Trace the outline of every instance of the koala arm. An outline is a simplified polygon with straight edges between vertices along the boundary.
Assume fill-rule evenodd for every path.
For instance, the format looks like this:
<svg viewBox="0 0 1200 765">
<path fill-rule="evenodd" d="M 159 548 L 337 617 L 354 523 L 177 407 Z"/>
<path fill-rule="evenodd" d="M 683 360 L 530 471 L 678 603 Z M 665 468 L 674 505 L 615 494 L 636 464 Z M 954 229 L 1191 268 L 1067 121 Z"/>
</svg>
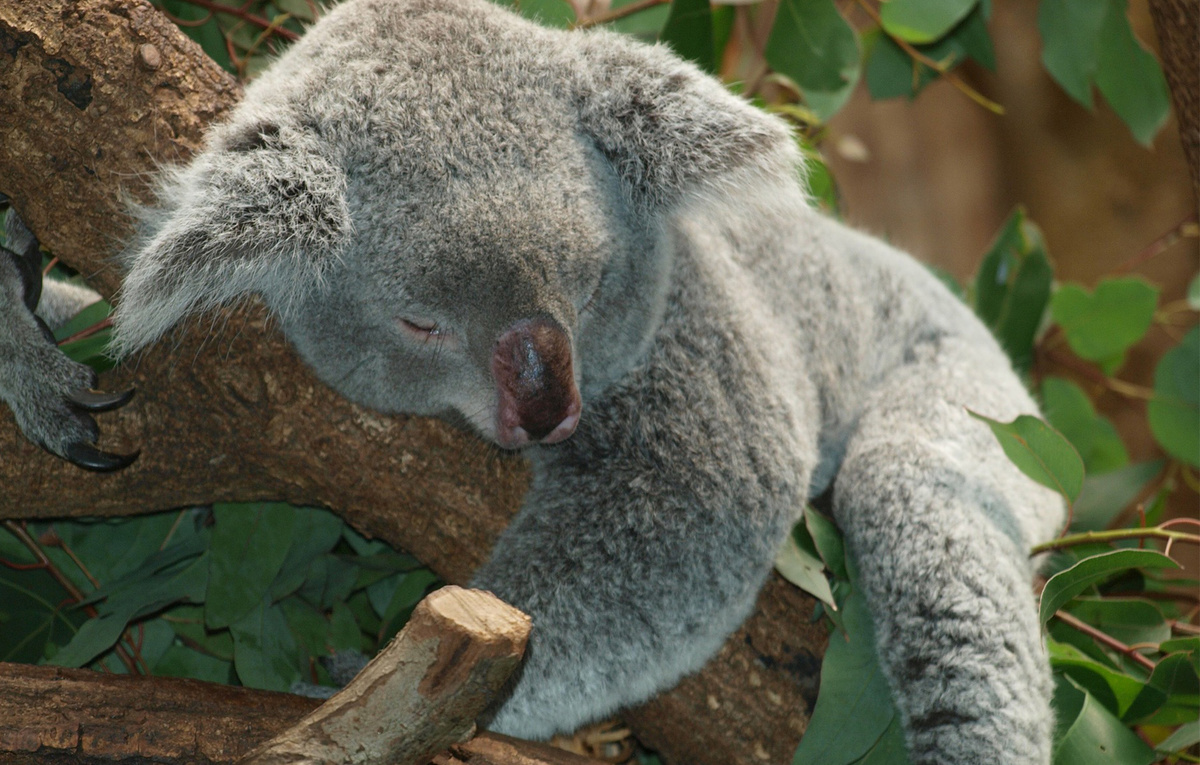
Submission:
<svg viewBox="0 0 1200 765">
<path fill-rule="evenodd" d="M 779 408 L 767 386 L 748 386 L 726 363 L 753 377 L 754 359 L 732 343 L 700 350 L 691 339 L 684 344 L 661 343 L 649 367 L 624 380 L 623 391 L 586 404 L 588 414 L 571 440 L 532 451 L 534 481 L 523 508 L 500 539 L 489 562 L 478 571 L 472 585 L 487 589 L 533 616 L 534 629 L 520 679 L 487 727 L 514 736 L 541 738 L 572 729 L 646 699 L 702 666 L 748 615 L 780 543 L 803 504 L 815 444 L 799 443 L 787 428 L 756 429 L 746 418 L 769 417 Z"/>
<path fill-rule="evenodd" d="M 913 763 L 1049 763 L 1053 721 L 1049 703 L 1052 690 L 1031 590 L 1030 543 L 1051 534 L 1064 513 L 1060 498 L 1021 475 L 1007 459 L 986 427 L 970 418 L 965 407 L 1006 419 L 1036 409 L 1012 374 L 986 379 L 977 370 L 1002 368 L 1004 358 L 959 338 L 945 337 L 916 348 L 918 361 L 898 368 L 880 382 L 850 442 L 834 488 L 834 512 L 855 561 L 874 621 L 879 652 L 905 725 Z"/>
</svg>

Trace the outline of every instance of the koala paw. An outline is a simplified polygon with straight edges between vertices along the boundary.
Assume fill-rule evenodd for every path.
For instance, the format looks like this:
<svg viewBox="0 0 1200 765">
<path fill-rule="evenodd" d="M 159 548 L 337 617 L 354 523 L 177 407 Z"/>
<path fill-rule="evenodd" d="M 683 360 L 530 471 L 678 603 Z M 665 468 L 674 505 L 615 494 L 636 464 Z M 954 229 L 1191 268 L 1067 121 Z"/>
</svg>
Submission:
<svg viewBox="0 0 1200 765">
<path fill-rule="evenodd" d="M 104 472 L 122 469 L 132 463 L 139 454 L 119 455 L 100 450 L 94 444 L 100 433 L 92 414 L 113 410 L 127 404 L 135 392 L 131 389 L 117 394 L 95 391 L 96 375 L 91 368 L 68 358 L 52 343 L 40 337 L 35 342 L 23 343 L 5 363 L 8 373 L 0 376 L 8 378 L 4 397 L 15 415 L 18 425 L 27 438 L 50 452 L 86 469 Z"/>
</svg>

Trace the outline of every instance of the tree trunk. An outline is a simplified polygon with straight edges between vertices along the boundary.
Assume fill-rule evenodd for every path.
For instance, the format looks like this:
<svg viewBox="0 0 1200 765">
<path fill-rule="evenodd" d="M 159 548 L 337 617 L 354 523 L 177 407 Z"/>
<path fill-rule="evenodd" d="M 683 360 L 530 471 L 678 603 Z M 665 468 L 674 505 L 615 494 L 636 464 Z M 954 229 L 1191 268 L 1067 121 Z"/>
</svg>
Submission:
<svg viewBox="0 0 1200 765">
<path fill-rule="evenodd" d="M 276 499 L 331 508 L 360 530 L 409 551 L 451 582 L 464 583 L 518 506 L 528 478 L 522 462 L 432 419 L 381 416 L 345 402 L 317 381 L 268 322 L 260 307 L 200 320 L 102 380 L 107 389 L 136 384 L 140 392 L 132 405 L 101 418 L 102 447 L 119 452 L 143 449 L 135 466 L 114 475 L 87 474 L 42 452 L 22 439 L 6 409 L 0 412 L 0 518 L 125 515 L 217 501 Z M 240 92 L 236 83 L 144 0 L 0 0 L 0 186 L 47 248 L 84 274 L 99 292 L 112 296 L 120 280 L 111 258 L 129 226 L 121 210 L 127 196 L 145 200 L 144 180 L 159 163 L 185 159 L 201 144 L 204 125 L 228 111 Z M 755 614 L 702 672 L 626 717 L 639 736 L 672 763 L 788 762 L 815 700 L 825 630 L 809 622 L 814 602 L 775 576 L 767 585 Z"/>
<path fill-rule="evenodd" d="M 1178 124 L 1181 141 L 1190 171 L 1190 178 L 1196 198 L 1200 202 L 1200 0 L 1150 0 L 1149 7 L 1158 39 L 1163 68 L 1170 90 Z"/>
</svg>

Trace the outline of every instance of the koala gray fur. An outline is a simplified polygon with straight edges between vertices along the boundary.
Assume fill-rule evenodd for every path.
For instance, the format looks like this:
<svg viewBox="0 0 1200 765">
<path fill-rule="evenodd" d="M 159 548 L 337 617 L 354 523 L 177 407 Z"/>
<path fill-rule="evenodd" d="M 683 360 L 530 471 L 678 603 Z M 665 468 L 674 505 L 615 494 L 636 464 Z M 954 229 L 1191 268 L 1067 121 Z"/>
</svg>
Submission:
<svg viewBox="0 0 1200 765">
<path fill-rule="evenodd" d="M 127 273 L 115 316 L 117 351 L 135 352 L 188 316 L 253 293 L 263 297 L 304 359 L 337 391 L 376 410 L 448 417 L 507 447 L 526 445 L 534 480 L 523 507 L 473 581 L 531 614 L 535 627 L 522 675 L 488 724 L 493 730 L 536 739 L 569 730 L 652 696 L 701 666 L 748 615 L 781 542 L 809 499 L 832 487 L 834 513 L 857 563 L 914 763 L 1049 763 L 1051 678 L 1032 599 L 1029 547 L 1057 532 L 1065 515 L 1058 496 L 1022 476 L 967 408 L 1004 420 L 1037 410 L 998 345 L 967 308 L 910 257 L 811 210 L 799 180 L 800 160 L 788 128 L 666 51 L 605 32 L 570 33 L 541 28 L 481 0 L 350 0 L 330 12 L 247 90 L 244 102 L 191 163 L 167 176 L 139 239 L 124 255 Z"/>
</svg>

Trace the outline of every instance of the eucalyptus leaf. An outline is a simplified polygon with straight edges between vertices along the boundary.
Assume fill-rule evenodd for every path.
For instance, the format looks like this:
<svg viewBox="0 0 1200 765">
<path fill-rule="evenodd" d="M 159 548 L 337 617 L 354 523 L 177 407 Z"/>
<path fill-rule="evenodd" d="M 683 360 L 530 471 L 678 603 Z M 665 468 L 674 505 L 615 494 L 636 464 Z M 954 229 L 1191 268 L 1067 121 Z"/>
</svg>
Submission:
<svg viewBox="0 0 1200 765">
<path fill-rule="evenodd" d="M 1154 437 L 1170 455 L 1195 467 L 1200 467 L 1200 359 L 1200 327 L 1193 327 L 1178 346 L 1170 350 L 1160 359 L 1155 372 L 1155 397 L 1147 405 L 1147 418 Z"/>
<path fill-rule="evenodd" d="M 817 703 L 793 760 L 794 765 L 817 763 L 836 765 L 853 762 L 867 755 L 879 744 L 898 715 L 877 657 L 872 624 L 864 597 L 854 589 L 841 605 L 845 632 L 836 631 L 832 634 L 822 663 L 820 686 Z M 891 759 L 892 763 L 907 763 L 907 756 L 902 759 Z"/>
<path fill-rule="evenodd" d="M 1023 414 L 1011 423 L 1004 423 L 968 410 L 972 417 L 988 425 L 1011 461 L 1027 476 L 1041 484 L 1062 494 L 1069 502 L 1073 502 L 1079 494 L 1082 485 L 1084 473 L 1083 463 L 1069 442 L 1060 434 L 1038 418 Z"/>
<path fill-rule="evenodd" d="M 230 627 L 234 645 L 234 668 L 243 685 L 264 690 L 286 691 L 302 676 L 296 663 L 297 647 L 282 610 L 277 606 L 273 606 L 264 597 L 257 606 Z"/>
<path fill-rule="evenodd" d="M 1033 343 L 1050 297 L 1053 275 L 1040 230 L 1028 219 L 1023 210 L 1018 208 L 1010 216 L 990 247 L 977 273 L 974 288 L 976 313 L 993 332 L 1019 371 L 1028 369 L 1032 362 Z"/>
<path fill-rule="evenodd" d="M 716 69 L 713 34 L 713 13 L 709 0 L 671 0 L 668 18 L 660 34 L 660 40 L 670 46 L 676 54 L 694 62 L 707 72 L 713 73 Z"/>
<path fill-rule="evenodd" d="M 824 564 L 816 554 L 801 547 L 797 542 L 794 534 L 788 534 L 776 555 L 774 563 L 775 569 L 789 582 L 812 595 L 836 610 L 836 606 L 829 583 L 825 576 Z"/>
<path fill-rule="evenodd" d="M 1156 59 L 1134 36 L 1127 13 L 1125 0 L 1106 0 L 1107 11 L 1100 30 L 1099 54 L 1095 80 L 1098 87 L 1114 110 L 1126 124 L 1137 141 L 1145 146 L 1150 146 L 1156 133 L 1166 122 L 1170 109 L 1169 91 L 1164 75 Z"/>
<path fill-rule="evenodd" d="M 1126 277 L 1102 280 L 1092 293 L 1075 284 L 1065 284 L 1058 289 L 1051 299 L 1051 315 L 1063 331 L 1072 350 L 1082 358 L 1098 362 L 1109 375 L 1123 363 L 1126 350 L 1144 336 L 1152 322 L 1160 291 L 1139 277 Z"/>
<path fill-rule="evenodd" d="M 1053 704 L 1058 718 L 1058 730 L 1053 757 L 1054 765 L 1148 765 L 1155 760 L 1155 753 L 1108 710 L 1068 678 L 1057 677 Z"/>
<path fill-rule="evenodd" d="M 1200 720 L 1194 720 L 1186 723 L 1156 746 L 1156 751 L 1165 754 L 1178 753 L 1200 742 Z"/>
<path fill-rule="evenodd" d="M 1072 98 L 1090 110 L 1093 106 L 1092 86 L 1099 61 L 1100 32 L 1108 11 L 1108 0 L 1041 0 L 1038 11 L 1038 28 L 1042 37 L 1042 62 L 1049 73 Z"/>
<path fill-rule="evenodd" d="M 219 504 L 212 506 L 215 519 L 209 558 L 209 574 L 205 616 L 207 626 L 214 629 L 228 626 L 240 620 L 256 609 L 263 598 L 270 590 L 286 558 L 296 533 L 296 514 L 293 507 L 280 503 L 258 503 L 254 504 Z"/>
<path fill-rule="evenodd" d="M 802 91 L 808 104 L 823 119 L 828 119 L 845 101 L 858 78 L 860 58 L 856 34 L 839 12 L 832 0 L 781 0 L 765 49 L 765 57 L 773 70 L 790 78 Z"/>
<path fill-rule="evenodd" d="M 1153 550 L 1127 549 L 1098 554 L 1084 559 L 1064 571 L 1054 575 L 1047 582 L 1041 596 L 1039 611 L 1040 622 L 1044 624 L 1061 608 L 1084 591 L 1130 569 L 1147 568 L 1179 568 L 1179 564 L 1167 556 Z"/>
<path fill-rule="evenodd" d="M 1088 476 L 1118 469 L 1125 466 L 1130 459 L 1121 439 L 1110 420 L 1097 414 L 1091 401 L 1081 388 L 1073 382 L 1060 377 L 1048 376 L 1042 380 L 1041 396 L 1046 419 L 1052 426 L 1071 442 L 1082 459 Z"/>
<path fill-rule="evenodd" d="M 880 14 L 883 28 L 890 34 L 912 43 L 928 43 L 943 37 L 975 8 L 979 0 L 891 0 L 882 4 Z"/>
<path fill-rule="evenodd" d="M 1154 478 L 1160 474 L 1165 463 L 1162 459 L 1149 462 L 1136 463 L 1117 470 L 1097 475 L 1087 475 L 1074 508 L 1071 531 L 1101 530 L 1108 527 L 1115 517 L 1137 497 Z"/>
</svg>

